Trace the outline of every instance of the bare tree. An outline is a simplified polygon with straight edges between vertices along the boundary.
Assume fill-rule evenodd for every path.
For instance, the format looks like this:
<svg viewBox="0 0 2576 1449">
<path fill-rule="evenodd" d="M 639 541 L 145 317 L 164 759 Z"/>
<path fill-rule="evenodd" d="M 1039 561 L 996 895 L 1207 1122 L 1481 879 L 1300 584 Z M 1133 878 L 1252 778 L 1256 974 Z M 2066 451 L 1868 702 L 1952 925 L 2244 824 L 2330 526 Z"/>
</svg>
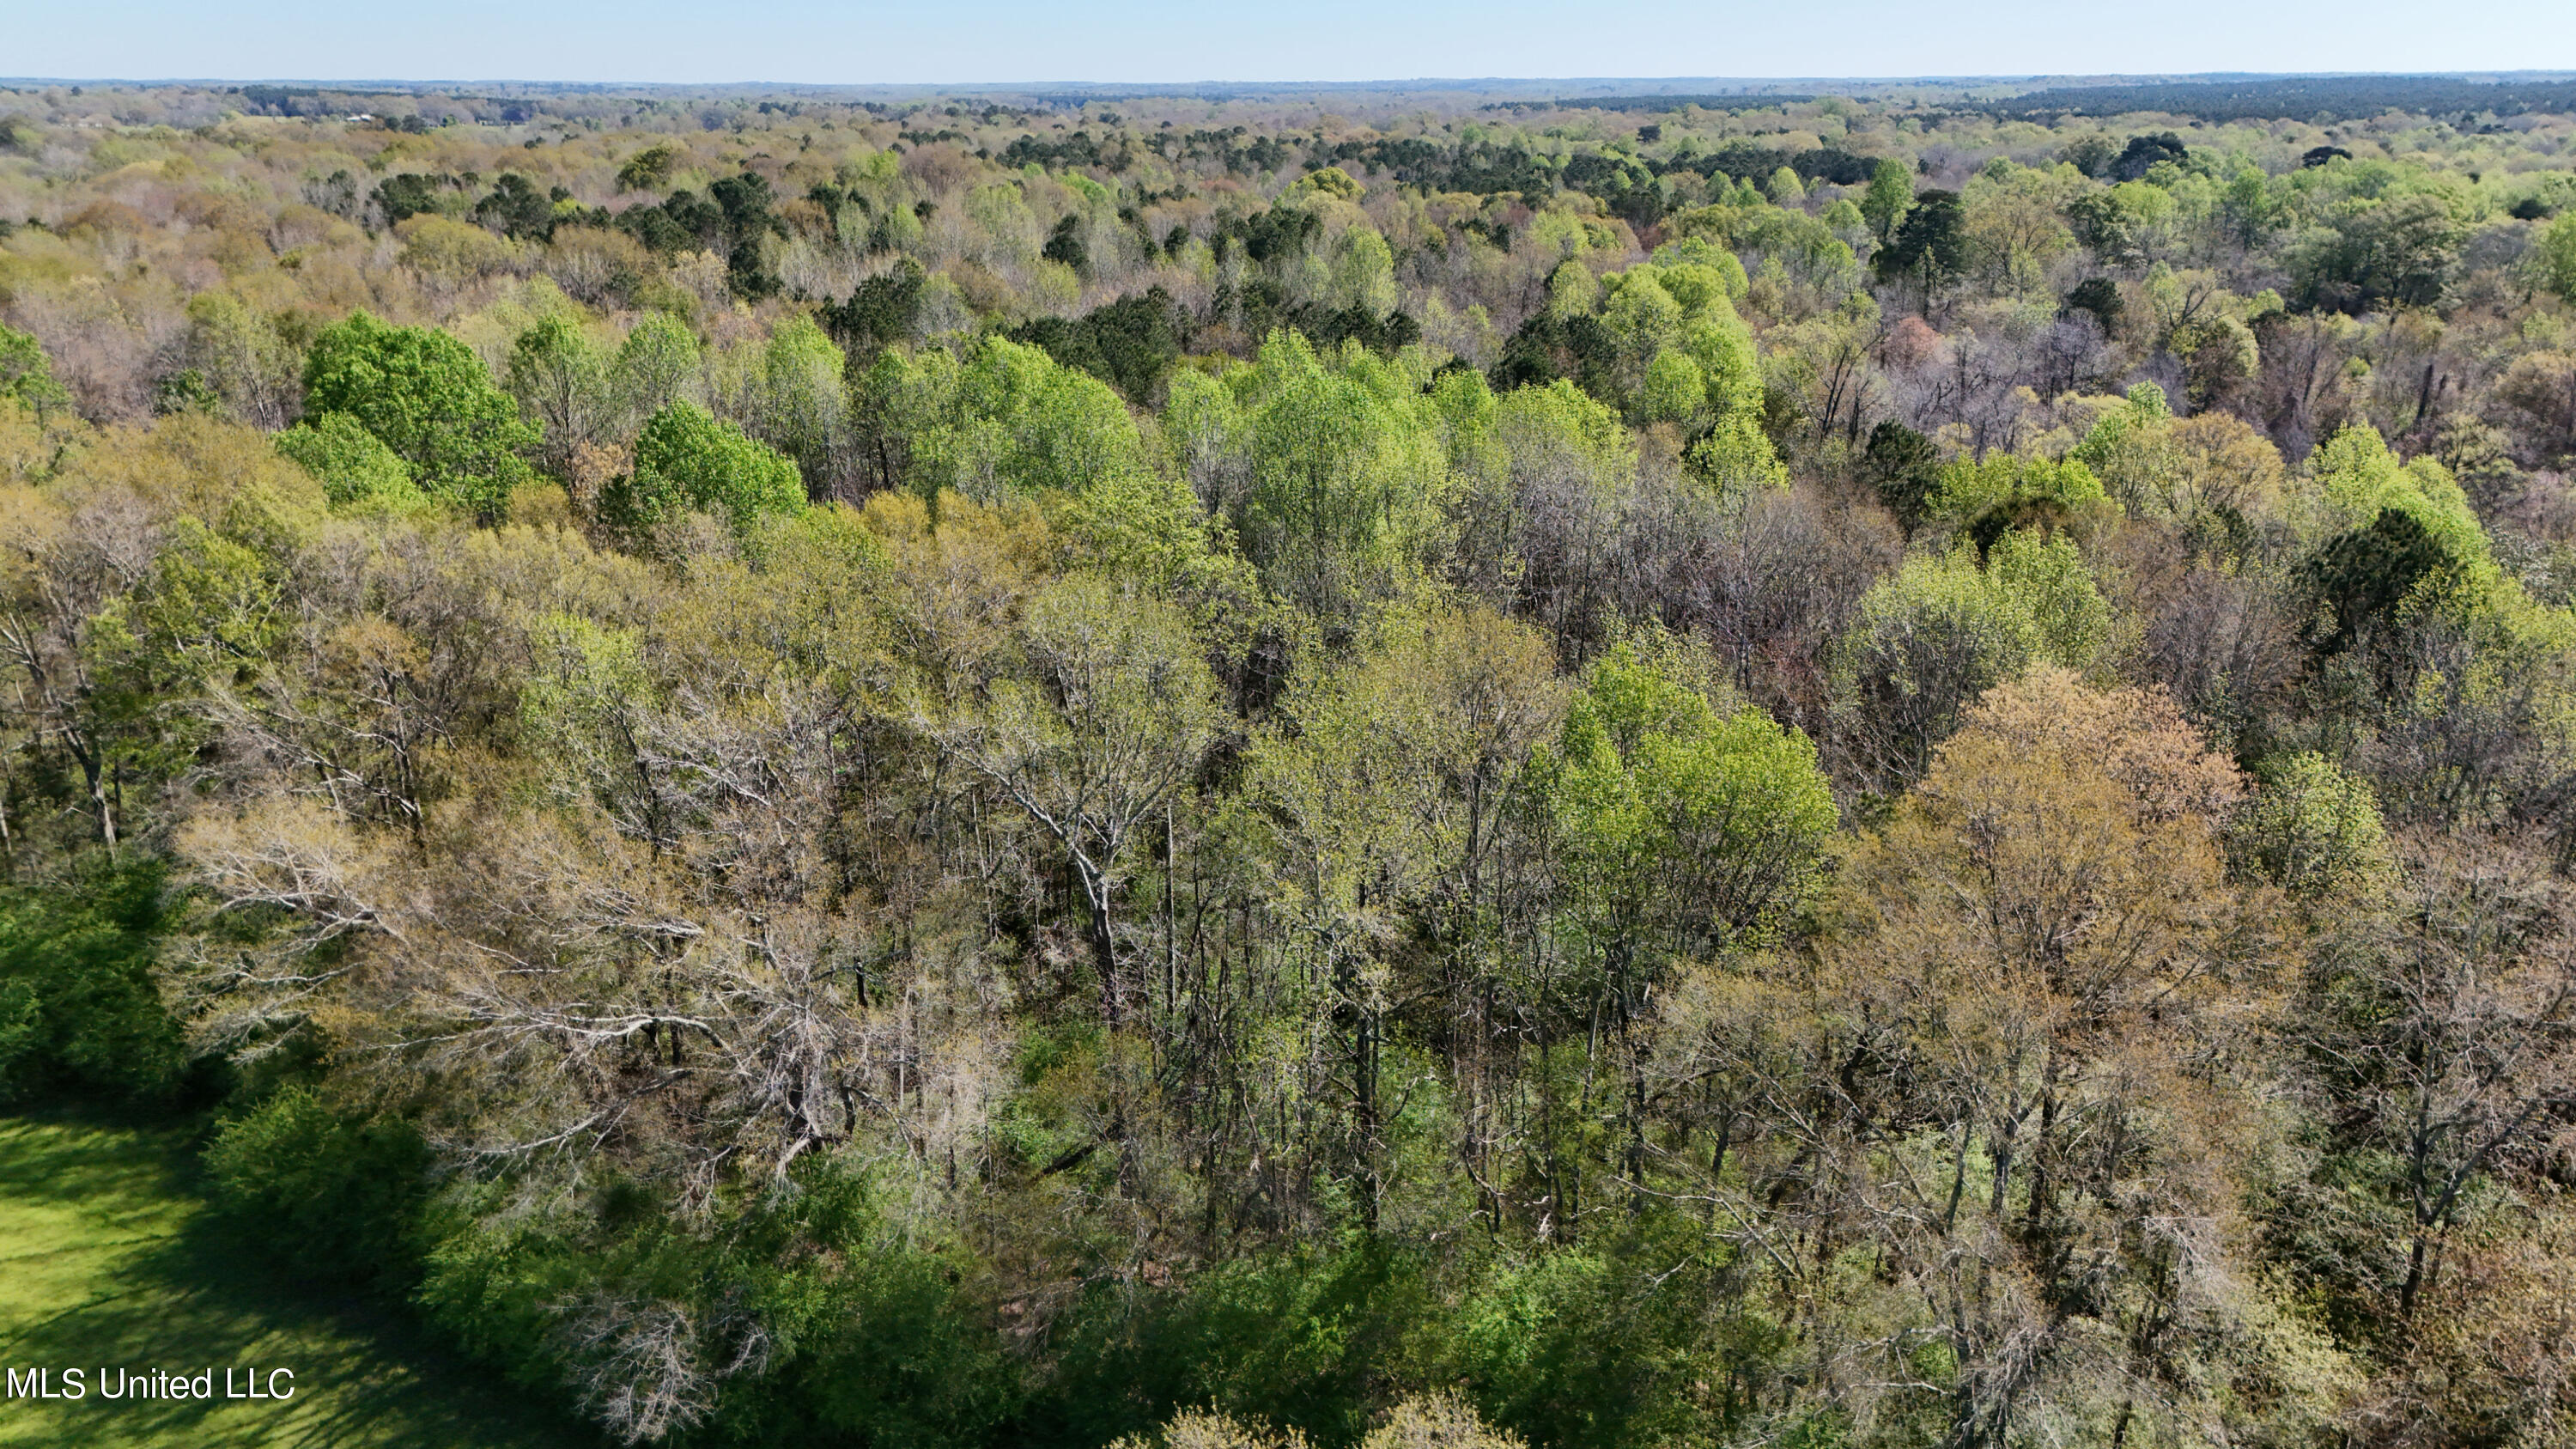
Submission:
<svg viewBox="0 0 2576 1449">
<path fill-rule="evenodd" d="M 2395 910 L 2356 924 L 2322 958 L 2303 1037 L 2315 1066 L 2317 1088 L 2366 1123 L 2365 1132 L 2396 1156 L 2411 1220 L 2403 1275 L 2395 1290 L 2397 1320 L 2410 1321 L 2438 1277 L 2473 1184 L 2484 1175 L 2522 1165 L 2549 1149 L 2576 1100 L 2576 898 L 2530 841 L 2482 832 L 2447 838 L 2418 833 L 2403 841 L 2404 884 Z"/>
</svg>

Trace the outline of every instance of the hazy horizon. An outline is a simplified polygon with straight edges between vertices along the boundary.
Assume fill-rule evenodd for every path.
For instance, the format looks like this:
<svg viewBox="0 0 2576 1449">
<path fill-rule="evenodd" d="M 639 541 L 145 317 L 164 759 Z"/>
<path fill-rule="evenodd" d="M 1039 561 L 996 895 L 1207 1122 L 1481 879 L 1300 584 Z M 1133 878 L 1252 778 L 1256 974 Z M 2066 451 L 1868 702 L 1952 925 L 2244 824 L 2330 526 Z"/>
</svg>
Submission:
<svg viewBox="0 0 2576 1449">
<path fill-rule="evenodd" d="M 437 84 L 455 76 L 542 75 L 564 84 L 816 84 L 956 86 L 1182 83 L 1168 78 L 1226 76 L 1235 84 L 1385 83 L 1386 76 L 1611 76 L 1651 52 L 1678 72 L 1774 81 L 1802 77 L 1987 77 L 2121 74 L 2485 72 L 2507 58 L 2529 67 L 2576 67 L 2576 19 L 2542 0 L 2514 0 L 2457 10 L 2429 29 L 2391 0 L 2332 5 L 2310 0 L 2257 9 L 2206 0 L 2183 0 L 2147 20 L 2124 11 L 2072 12 L 2034 0 L 1992 0 L 1961 12 L 1864 0 L 1825 13 L 1752 8 L 1734 14 L 1671 0 L 1644 0 L 1611 16 L 1549 0 L 1437 1 L 1399 9 L 1332 0 L 1290 9 L 1215 9 L 1149 0 L 1117 8 L 996 0 L 964 22 L 944 11 L 808 0 L 771 0 L 715 16 L 672 0 L 465 1 L 433 12 L 368 11 L 299 0 L 214 11 L 165 0 L 99 0 L 95 5 L 42 9 L 15 22 L 8 67 L 30 75 L 223 79 L 371 74 L 382 80 Z"/>
<path fill-rule="evenodd" d="M 294 85 L 315 87 L 412 89 L 461 86 L 531 86 L 604 90 L 775 87 L 817 90 L 957 92 L 974 90 L 1059 88 L 1071 90 L 1164 87 L 1181 92 L 1205 89 L 1274 90 L 1394 90 L 1528 86 L 1672 89 L 1746 87 L 1756 91 L 1802 86 L 1840 86 L 2199 83 L 2341 78 L 2429 78 L 2506 82 L 2576 78 L 2576 67 L 2481 68 L 2477 67 L 2260 70 L 2015 71 L 1936 73 L 1664 76 L 1545 74 L 1431 75 L 1352 78 L 1252 78 L 1220 75 L 1176 76 L 982 78 L 912 81 L 828 81 L 754 77 L 655 80 L 632 78 L 576 79 L 531 75 L 370 76 L 353 74 L 167 75 L 68 74 L 0 76 L 0 86 Z M 1657 91 L 1607 89 L 1588 93 L 1652 95 Z"/>
</svg>

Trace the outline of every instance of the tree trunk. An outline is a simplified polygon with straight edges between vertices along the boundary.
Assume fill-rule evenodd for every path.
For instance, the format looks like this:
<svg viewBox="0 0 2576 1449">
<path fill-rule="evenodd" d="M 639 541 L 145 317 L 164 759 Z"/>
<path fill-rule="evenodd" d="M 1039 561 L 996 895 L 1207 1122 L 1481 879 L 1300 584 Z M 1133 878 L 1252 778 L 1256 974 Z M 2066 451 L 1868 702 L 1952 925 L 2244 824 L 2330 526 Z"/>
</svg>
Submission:
<svg viewBox="0 0 2576 1449">
<path fill-rule="evenodd" d="M 1108 881 L 1086 862 L 1077 858 L 1077 871 L 1085 898 L 1088 924 L 1087 934 L 1100 984 L 1102 1014 L 1106 1029 L 1113 1037 L 1122 1029 L 1123 1019 Z"/>
</svg>

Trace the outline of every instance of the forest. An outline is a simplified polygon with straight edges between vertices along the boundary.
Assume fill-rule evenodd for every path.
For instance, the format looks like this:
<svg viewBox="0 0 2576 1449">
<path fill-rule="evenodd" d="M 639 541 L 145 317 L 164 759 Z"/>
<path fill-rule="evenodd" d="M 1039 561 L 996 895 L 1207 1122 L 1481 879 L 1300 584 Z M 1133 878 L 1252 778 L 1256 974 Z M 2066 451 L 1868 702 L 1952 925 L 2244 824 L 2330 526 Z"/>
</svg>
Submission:
<svg viewBox="0 0 2576 1449">
<path fill-rule="evenodd" d="M 2576 1421 L 2576 95 L 2557 83 L 2328 83 L 1551 97 L 1544 89 L 1075 93 L 0 85 L 0 1095 L 198 1122 L 214 1202 L 308 1280 L 372 1299 L 615 1443 L 957 1449 L 1499 1449 L 2570 1445 Z"/>
</svg>

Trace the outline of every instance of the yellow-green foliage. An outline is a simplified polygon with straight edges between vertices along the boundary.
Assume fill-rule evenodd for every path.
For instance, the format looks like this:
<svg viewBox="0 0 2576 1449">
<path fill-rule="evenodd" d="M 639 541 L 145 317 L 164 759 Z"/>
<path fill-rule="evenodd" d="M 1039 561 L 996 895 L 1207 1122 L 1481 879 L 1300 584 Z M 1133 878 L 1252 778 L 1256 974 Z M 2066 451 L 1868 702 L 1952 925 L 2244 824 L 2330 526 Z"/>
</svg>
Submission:
<svg viewBox="0 0 2576 1449">
<path fill-rule="evenodd" d="M 2383 887 L 2392 865 L 2384 826 L 2371 788 L 2312 751 L 2267 761 L 2257 772 L 2261 786 L 2228 823 L 2229 846 L 2237 866 L 2300 896 L 2315 899 Z"/>
<path fill-rule="evenodd" d="M 2110 637 L 2113 615 L 2072 539 L 2063 534 L 2044 537 L 2035 530 L 2015 529 L 2000 537 L 1989 552 L 1985 576 L 1994 594 L 2030 614 L 2038 629 L 2041 656 L 2061 666 L 2081 671 L 2091 666 Z"/>
<path fill-rule="evenodd" d="M 1565 840 L 1563 867 L 1576 900 L 1572 921 L 1597 950 L 1619 950 L 1630 937 L 1668 931 L 1685 943 L 1707 941 L 1732 949 L 1760 945 L 1802 904 L 1838 817 L 1812 743 L 1801 732 L 1783 729 L 1758 707 L 1715 703 L 1680 671 L 1625 644 L 1595 664 L 1572 703 L 1556 751 L 1536 768 Z"/>
<path fill-rule="evenodd" d="M 2166 494 L 2171 466 L 2166 445 L 2171 429 L 2171 412 L 2161 388 L 2143 382 L 2130 390 L 2124 402 L 2102 413 L 2068 457 L 2087 466 L 2101 481 L 2103 490 L 2131 513 L 2157 517 L 2169 507 Z"/>
<path fill-rule="evenodd" d="M 1133 419 L 1113 389 L 1087 374 L 1058 365 L 1045 351 L 989 336 L 962 357 L 936 348 L 907 359 L 889 355 L 870 382 L 911 438 L 914 486 L 929 497 L 945 489 L 984 501 L 1048 490 L 1078 492 L 1096 478 L 1140 466 L 1145 452 Z"/>
<path fill-rule="evenodd" d="M 1633 417 L 1698 424 L 1759 408 L 1762 395 L 1761 372 L 1751 333 L 1735 309 L 1732 298 L 1740 289 L 1732 275 L 1714 265 L 1699 261 L 1648 262 L 1604 276 L 1600 321 L 1615 349 L 1617 374 Z"/>
<path fill-rule="evenodd" d="M 2059 460 L 1997 452 L 1980 461 L 1961 459 L 1941 468 L 1931 502 L 1931 514 L 1956 526 L 2038 523 L 2053 526 L 2091 527 L 2120 512 L 2119 505 L 2109 499 L 2097 475 L 2078 457 Z"/>
<path fill-rule="evenodd" d="M 2464 493 L 2439 461 L 2427 455 L 2402 463 L 2373 427 L 2356 425 L 2339 430 L 2317 453 L 2310 466 L 2334 527 L 2345 530 L 2366 528 L 2386 509 L 2408 515 L 2438 542 L 2470 584 L 2485 585 L 2496 577 L 2487 537 Z"/>
<path fill-rule="evenodd" d="M 1200 466 L 1241 480 L 1224 503 L 1243 546 L 1275 596 L 1296 602 L 1328 619 L 1346 619 L 1367 600 L 1398 596 L 1423 580 L 1429 553 L 1438 540 L 1455 482 L 1449 469 L 1443 418 L 1418 359 L 1382 360 L 1353 345 L 1333 357 L 1320 356 L 1300 333 L 1273 334 L 1252 367 L 1234 369 L 1214 385 L 1176 388 L 1167 412 L 1167 431 L 1190 439 Z"/>
</svg>

